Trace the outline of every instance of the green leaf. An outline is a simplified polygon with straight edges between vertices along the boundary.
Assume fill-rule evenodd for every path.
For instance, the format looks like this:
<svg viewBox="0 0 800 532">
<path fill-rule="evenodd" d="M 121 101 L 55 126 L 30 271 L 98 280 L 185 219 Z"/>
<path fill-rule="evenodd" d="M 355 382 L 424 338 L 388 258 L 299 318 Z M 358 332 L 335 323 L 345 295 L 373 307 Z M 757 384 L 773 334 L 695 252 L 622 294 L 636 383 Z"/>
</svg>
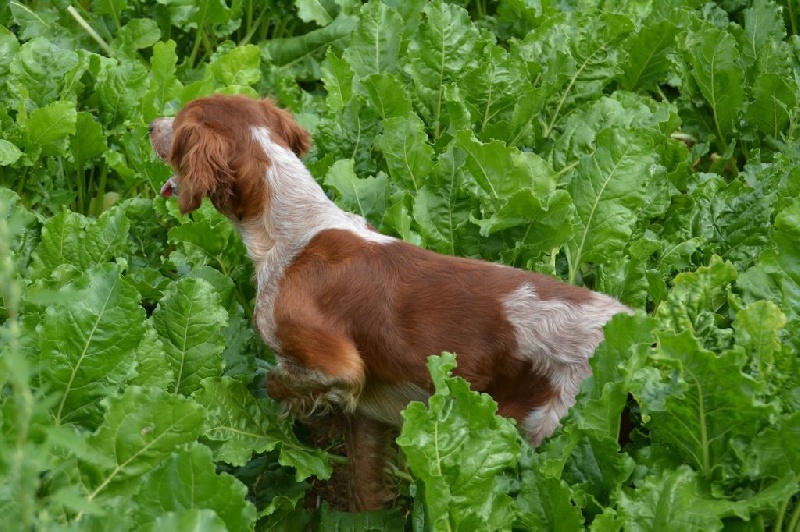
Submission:
<svg viewBox="0 0 800 532">
<path fill-rule="evenodd" d="M 321 0 L 296 0 L 295 3 L 297 7 L 299 17 L 306 22 L 314 22 L 321 26 L 325 26 L 333 21 L 335 14 L 335 3 L 331 1 Z"/>
<path fill-rule="evenodd" d="M 475 132 L 482 138 L 487 138 L 486 131 L 492 126 L 508 124 L 512 119 L 517 104 L 522 97 L 527 95 L 527 91 L 532 89 L 524 63 L 518 58 L 508 53 L 502 47 L 490 45 L 485 48 L 476 68 L 457 81 L 465 98 L 465 103 L 470 112 Z M 514 138 L 509 135 L 515 132 L 511 128 L 503 127 L 508 133 L 499 138 L 510 143 Z"/>
<path fill-rule="evenodd" d="M 470 131 L 460 131 L 457 136 L 454 145 L 466 153 L 464 170 L 479 187 L 475 194 L 484 197 L 484 201 L 496 204 L 502 204 L 506 198 L 523 188 L 533 188 L 538 193 L 545 197 L 551 194 L 555 185 L 552 175 L 543 160 L 534 154 L 521 152 L 514 148 L 509 148 L 503 143 L 496 140 L 481 144 Z"/>
<path fill-rule="evenodd" d="M 791 74 L 793 68 L 789 46 L 783 42 L 769 41 L 763 48 L 759 58 L 757 71 L 752 93 L 753 100 L 745 112 L 745 119 L 756 126 L 760 131 L 775 138 L 780 138 L 791 119 L 791 110 L 797 105 L 798 91 L 798 84 Z"/>
<path fill-rule="evenodd" d="M 220 376 L 223 368 L 222 353 L 225 347 L 222 331 L 228 321 L 228 314 L 220 304 L 219 297 L 214 289 L 207 281 L 196 278 L 183 278 L 174 283 L 166 292 L 153 313 L 153 324 L 164 346 L 165 354 L 176 378 L 170 387 L 176 393 L 188 395 L 201 388 L 200 382 L 203 378 Z"/>
<path fill-rule="evenodd" d="M 464 178 L 460 168 L 463 163 L 463 155 L 451 149 L 440 157 L 426 185 L 419 190 L 414 197 L 413 210 L 413 219 L 419 226 L 424 245 L 439 252 L 455 255 L 469 243 L 466 238 L 462 238 L 468 231 L 469 217 L 473 202 L 462 189 Z"/>
<path fill-rule="evenodd" d="M 422 117 L 428 127 L 432 130 L 434 139 L 438 138 L 442 132 L 442 116 L 444 112 L 444 95 L 446 86 L 458 80 L 465 71 L 475 67 L 478 63 L 475 53 L 480 36 L 476 27 L 472 24 L 466 11 L 461 7 L 437 0 L 426 5 L 423 11 L 424 17 L 408 44 L 408 70 L 414 85 L 414 100 L 422 106 Z"/>
<path fill-rule="evenodd" d="M 194 27 L 200 30 L 212 24 L 219 26 L 227 23 L 231 17 L 231 10 L 223 0 L 201 0 L 194 3 L 195 9 L 193 13 L 189 18 L 189 27 Z"/>
<path fill-rule="evenodd" d="M 154 521 L 145 524 L 141 530 L 148 532 L 159 532 L 165 530 L 189 530 L 195 532 L 228 532 L 228 528 L 225 523 L 213 510 L 203 509 L 189 509 L 176 512 L 166 512 L 156 517 Z"/>
<path fill-rule="evenodd" d="M 586 262 L 607 260 L 608 256 L 618 255 L 626 248 L 645 198 L 645 186 L 654 163 L 651 139 L 645 132 L 634 130 L 607 129 L 597 134 L 597 146 L 595 152 L 582 158 L 577 166 L 577 173 L 567 188 L 575 202 L 577 229 L 575 239 L 569 243 L 567 249 L 570 268 L 570 280 L 574 282 L 578 270 Z"/>
<path fill-rule="evenodd" d="M 182 512 L 188 510 L 211 510 L 222 519 L 228 530 L 245 530 L 251 528 L 255 520 L 256 512 L 255 508 L 250 502 L 246 501 L 247 489 L 241 482 L 226 473 L 217 474 L 211 451 L 205 446 L 195 443 L 179 452 L 174 452 L 162 465 L 147 476 L 134 498 L 136 505 L 136 522 L 144 522 L 156 519 L 167 512 Z"/>
<path fill-rule="evenodd" d="M 135 353 L 136 364 L 136 375 L 130 378 L 129 383 L 134 385 L 166 388 L 174 382 L 175 377 L 172 368 L 164 355 L 164 346 L 152 325 L 152 321 L 148 319 L 145 323 L 145 330 L 143 339 Z"/>
<path fill-rule="evenodd" d="M 97 83 L 95 87 L 102 111 L 100 116 L 108 128 L 112 128 L 127 120 L 141 120 L 141 103 L 147 91 L 148 71 L 141 63 L 132 61 L 124 61 L 119 63 L 115 60 L 98 61 L 96 68 Z"/>
<path fill-rule="evenodd" d="M 755 0 L 751 6 L 744 11 L 744 27 L 747 45 L 750 49 L 749 54 L 753 57 L 758 57 L 765 44 L 769 41 L 782 41 L 786 35 L 781 8 L 774 2 L 766 0 Z"/>
<path fill-rule="evenodd" d="M 780 338 L 782 330 L 786 323 L 786 317 L 777 305 L 768 301 L 756 301 L 737 313 L 733 326 L 735 333 L 736 345 L 744 348 L 750 362 L 751 372 L 756 379 L 766 382 L 771 381 L 773 377 L 781 377 L 780 372 L 792 369 L 783 358 L 783 345 Z"/>
<path fill-rule="evenodd" d="M 348 37 L 353 33 L 358 23 L 358 17 L 340 15 L 330 24 L 322 28 L 289 38 L 269 40 L 261 45 L 265 54 L 270 60 L 270 65 L 277 68 L 276 75 L 299 79 L 309 79 L 318 80 L 320 75 L 319 64 L 331 46 L 336 50 L 341 46 L 338 42 Z"/>
<path fill-rule="evenodd" d="M 155 43 L 153 47 L 153 54 L 150 61 L 150 75 L 152 83 L 144 102 L 146 107 L 144 119 L 149 120 L 166 114 L 168 104 L 178 96 L 183 85 L 176 77 L 176 64 L 178 60 L 175 41 L 169 39 L 168 41 Z"/>
<path fill-rule="evenodd" d="M 376 224 L 383 214 L 388 184 L 388 180 L 385 175 L 381 175 L 365 178 L 358 178 L 355 172 L 353 159 L 336 161 L 329 169 L 323 182 L 328 186 L 334 188 L 338 194 L 338 199 L 337 203 L 345 209 L 360 215 Z"/>
<path fill-rule="evenodd" d="M 513 249 L 503 255 L 509 264 L 527 264 L 531 261 L 539 259 L 564 245 L 573 235 L 574 231 L 572 221 L 575 215 L 575 209 L 571 197 L 566 191 L 560 190 L 554 191 L 550 197 L 541 198 L 530 188 L 524 188 L 509 196 L 505 204 L 487 219 L 472 221 L 480 226 L 480 234 L 485 237 L 502 231 L 513 244 Z"/>
<path fill-rule="evenodd" d="M 386 165 L 394 182 L 410 190 L 417 191 L 428 178 L 433 169 L 434 163 L 434 150 L 428 143 L 424 129 L 424 125 L 417 115 L 412 112 L 405 116 L 386 119 L 383 124 L 385 132 L 376 139 L 376 144 L 381 150 L 386 161 Z"/>
<path fill-rule="evenodd" d="M 7 238 L 6 243 L 10 258 L 14 261 L 11 267 L 21 274 L 26 271 L 31 254 L 39 239 L 39 230 L 36 216 L 24 206 L 19 195 L 9 189 L 0 187 L 0 223 L 6 224 Z M 6 290 L 13 290 L 10 286 Z"/>
<path fill-rule="evenodd" d="M 700 31 L 690 31 L 687 36 L 684 51 L 684 57 L 691 67 L 691 75 L 712 110 L 714 123 L 714 130 L 723 146 L 727 146 L 727 141 L 737 128 L 737 121 L 744 102 L 744 75 L 738 63 L 739 51 L 734 37 L 729 33 L 707 25 Z"/>
<path fill-rule="evenodd" d="M 59 14 L 55 6 L 50 7 L 38 6 L 34 9 L 20 2 L 9 2 L 8 6 L 11 13 L 11 19 L 18 27 L 18 35 L 20 40 L 25 41 L 53 33 L 54 27 L 59 18 Z"/>
<path fill-rule="evenodd" d="M 362 78 L 372 74 L 390 73 L 397 70 L 397 64 L 401 41 L 402 20 L 396 11 L 379 0 L 371 0 L 362 6 L 358 25 L 351 37 L 349 46 L 345 49 L 343 56 L 350 65 L 355 74 Z"/>
<path fill-rule="evenodd" d="M 59 99 L 61 84 L 69 72 L 79 65 L 78 55 L 73 51 L 60 48 L 42 37 L 37 37 L 21 45 L 17 52 L 10 58 L 9 77 L 9 83 L 16 87 L 33 100 L 39 107 L 43 107 Z"/>
<path fill-rule="evenodd" d="M 21 157 L 22 153 L 16 145 L 4 139 L 0 139 L 0 166 L 9 166 L 15 163 Z"/>
<path fill-rule="evenodd" d="M 699 267 L 697 271 L 678 274 L 673 280 L 673 287 L 667 298 L 656 311 L 656 315 L 660 320 L 662 329 L 677 331 L 692 331 L 707 342 L 711 348 L 724 343 L 727 347 L 726 339 L 730 336 L 730 331 L 718 331 L 716 312 L 727 302 L 728 285 L 738 277 L 735 268 L 729 263 L 723 262 L 717 257 L 713 257 L 709 266 Z"/>
<path fill-rule="evenodd" d="M 531 33 L 523 46 L 523 52 L 530 62 L 534 62 L 541 71 L 540 85 L 535 97 L 550 102 L 542 107 L 545 111 L 542 135 L 546 139 L 552 136 L 563 119 L 575 108 L 584 102 L 594 100 L 617 75 L 622 57 L 617 52 L 617 43 L 635 28 L 629 17 L 614 13 L 587 11 L 567 21 L 555 19 L 552 24 L 544 25 L 539 32 Z"/>
<path fill-rule="evenodd" d="M 745 464 L 749 474 L 755 477 L 764 477 L 781 478 L 788 472 L 792 472 L 796 479 L 800 479 L 800 412 L 795 412 L 780 419 L 776 425 L 768 427 L 749 443 L 749 453 Z"/>
<path fill-rule="evenodd" d="M 621 70 L 620 81 L 624 89 L 632 91 L 645 90 L 655 90 L 665 79 L 671 68 L 669 56 L 674 52 L 676 45 L 675 38 L 678 33 L 678 27 L 672 22 L 667 20 L 644 26 L 626 41 L 625 46 L 628 56 Z"/>
<path fill-rule="evenodd" d="M 144 314 L 137 291 L 121 277 L 121 267 L 109 264 L 94 268 L 81 277 L 78 285 L 70 298 L 62 304 L 48 307 L 41 326 L 41 360 L 46 381 L 59 391 L 60 399 L 53 412 L 56 423 L 77 422 L 92 426 L 97 413 L 99 398 L 113 392 L 118 384 L 124 382 L 132 372 L 134 360 L 130 355 L 142 341 L 144 333 L 143 324 Z"/>
<path fill-rule="evenodd" d="M 321 68 L 321 79 L 327 92 L 326 103 L 327 108 L 332 112 L 337 112 L 344 108 L 353 95 L 353 80 L 354 74 L 348 62 L 343 59 L 336 56 L 329 47 Z"/>
<path fill-rule="evenodd" d="M 160 39 L 160 31 L 156 20 L 138 18 L 129 21 L 122 27 L 118 31 L 113 42 L 113 47 L 119 54 L 134 59 L 138 50 L 152 47 Z"/>
<path fill-rule="evenodd" d="M 216 443 L 213 459 L 236 465 L 245 465 L 254 453 L 262 453 L 281 446 L 280 463 L 295 468 L 297 481 L 302 480 L 312 475 L 322 478 L 330 478 L 331 470 L 323 451 L 309 449 L 300 444 L 292 432 L 290 420 L 280 416 L 280 410 L 277 404 L 267 399 L 256 399 L 245 385 L 228 377 L 220 379 L 205 379 L 201 389 L 195 393 L 195 399 L 206 408 L 206 425 L 204 436 Z"/>
<path fill-rule="evenodd" d="M 358 513 L 353 513 L 331 510 L 326 502 L 320 509 L 319 529 L 334 532 L 357 531 L 368 531 L 381 532 L 387 530 L 404 530 L 406 518 L 400 508 L 394 508 L 390 510 L 376 510 Z"/>
<path fill-rule="evenodd" d="M 83 170 L 86 164 L 99 156 L 108 149 L 106 138 L 102 126 L 91 114 L 84 112 L 77 112 L 74 135 L 69 144 L 70 151 L 79 171 Z"/>
<path fill-rule="evenodd" d="M 361 81 L 370 102 L 384 120 L 385 133 L 391 133 L 400 117 L 412 121 L 421 125 L 424 132 L 424 125 L 412 111 L 411 103 L 404 89 L 404 85 L 396 74 L 387 74 L 371 74 Z M 395 118 L 395 123 L 390 123 L 387 119 Z"/>
<path fill-rule="evenodd" d="M 642 402 L 642 411 L 651 416 L 650 428 L 652 441 L 667 444 L 682 461 L 691 465 L 709 479 L 732 457 L 731 440 L 751 441 L 773 411 L 773 407 L 762 403 L 758 398 L 764 392 L 764 384 L 743 373 L 733 356 L 717 355 L 702 348 L 696 338 L 688 330 L 679 334 L 663 332 L 658 335 L 658 355 L 678 363 L 676 388 L 670 382 L 671 395 L 667 396 L 664 409 L 651 410 L 651 405 Z"/>
<path fill-rule="evenodd" d="M 584 520 L 579 509 L 571 501 L 571 491 L 567 483 L 559 479 L 543 475 L 532 465 L 524 470 L 517 502 L 521 510 L 520 523 L 525 530 L 580 530 L 584 524 Z"/>
<path fill-rule="evenodd" d="M 91 462 L 81 461 L 80 468 L 87 501 L 102 500 L 120 494 L 130 495 L 140 490 L 141 476 L 151 471 L 184 445 L 194 441 L 202 431 L 203 409 L 191 400 L 153 388 L 128 387 L 123 395 L 110 399 L 103 422 L 97 431 L 86 438 L 86 442 L 97 454 Z"/>
<path fill-rule="evenodd" d="M 80 270 L 86 270 L 91 266 L 103 263 L 121 255 L 127 240 L 129 224 L 121 208 L 112 208 L 97 219 L 89 219 L 75 212 L 64 211 L 49 219 L 43 227 L 41 241 L 33 253 L 30 276 L 34 279 L 47 277 L 58 265 L 67 264 L 74 266 Z"/>
<path fill-rule="evenodd" d="M 598 347 L 590 361 L 593 375 L 584 382 L 581 393 L 578 397 L 578 405 L 573 412 L 577 427 L 582 431 L 617 440 L 620 434 L 620 416 L 627 402 L 628 396 L 638 371 L 649 364 L 649 354 L 657 321 L 640 313 L 632 316 L 620 312 L 604 326 L 605 339 Z"/>
<path fill-rule="evenodd" d="M 517 464 L 521 440 L 513 423 L 496 415 L 497 404 L 487 395 L 472 392 L 465 380 L 448 376 L 455 365 L 455 357 L 449 353 L 439 357 L 430 357 L 428 363 L 436 391 L 426 405 L 413 401 L 403 413 L 404 422 L 401 434 L 397 442 L 403 451 L 414 474 L 424 485 L 424 501 L 427 515 L 434 529 L 462 529 L 467 530 L 510 529 L 516 513 L 512 500 L 508 494 L 508 479 L 504 473 Z"/>
<path fill-rule="evenodd" d="M 127 0 L 92 0 L 92 7 L 94 12 L 99 15 L 111 15 L 119 26 L 119 22 L 121 13 L 129 8 Z"/>
<path fill-rule="evenodd" d="M 224 86 L 232 87 L 251 86 L 257 83 L 261 77 L 260 66 L 261 52 L 260 48 L 254 45 L 245 45 L 236 47 L 226 53 L 215 58 L 207 67 L 217 81 Z"/>
<path fill-rule="evenodd" d="M 621 492 L 618 510 L 625 524 L 625 530 L 646 532 L 656 530 L 682 532 L 688 530 L 700 530 L 707 531 L 722 530 L 723 526 L 721 518 L 732 513 L 731 508 L 737 503 L 721 500 L 713 500 L 708 493 L 708 489 L 701 481 L 696 473 L 686 466 L 682 466 L 675 470 L 665 471 L 647 476 L 635 490 Z"/>
<path fill-rule="evenodd" d="M 74 103 L 66 101 L 57 101 L 35 110 L 31 114 L 25 127 L 26 141 L 29 150 L 40 150 L 43 155 L 66 155 L 69 137 L 76 132 L 77 112 Z"/>
</svg>

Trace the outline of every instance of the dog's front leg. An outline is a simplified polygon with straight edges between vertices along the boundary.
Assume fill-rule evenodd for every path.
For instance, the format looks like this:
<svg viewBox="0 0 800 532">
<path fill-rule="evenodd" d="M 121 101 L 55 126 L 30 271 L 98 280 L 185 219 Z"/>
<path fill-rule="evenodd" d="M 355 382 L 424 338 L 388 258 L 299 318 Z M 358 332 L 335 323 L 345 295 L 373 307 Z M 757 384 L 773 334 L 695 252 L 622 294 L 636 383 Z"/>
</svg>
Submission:
<svg viewBox="0 0 800 532">
<path fill-rule="evenodd" d="M 360 390 L 360 384 L 332 378 L 316 370 L 306 368 L 293 363 L 282 362 L 268 372 L 266 385 L 269 396 L 280 402 L 291 415 L 300 420 L 309 420 L 315 416 L 328 414 L 334 410 L 348 412 L 354 410 L 356 398 Z"/>
<path fill-rule="evenodd" d="M 389 484 L 385 470 L 392 433 L 391 427 L 358 414 L 345 415 L 345 438 L 350 486 L 350 511 L 359 512 L 383 508 L 386 503 L 393 499 L 393 491 Z"/>
</svg>

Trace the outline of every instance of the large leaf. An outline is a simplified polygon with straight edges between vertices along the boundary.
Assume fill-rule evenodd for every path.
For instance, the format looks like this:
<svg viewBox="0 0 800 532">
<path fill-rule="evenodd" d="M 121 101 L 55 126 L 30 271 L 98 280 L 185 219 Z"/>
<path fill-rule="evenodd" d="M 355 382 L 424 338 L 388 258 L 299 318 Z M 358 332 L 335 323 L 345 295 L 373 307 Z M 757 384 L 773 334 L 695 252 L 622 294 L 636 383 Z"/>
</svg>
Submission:
<svg viewBox="0 0 800 532">
<path fill-rule="evenodd" d="M 753 100 L 745 112 L 745 118 L 765 134 L 779 139 L 791 119 L 791 111 L 796 106 L 798 97 L 798 86 L 797 81 L 791 74 L 793 68 L 789 53 L 789 47 L 785 42 L 768 41 L 760 53 L 755 81 L 753 87 Z"/>
<path fill-rule="evenodd" d="M 652 142 L 645 131 L 608 129 L 598 133 L 596 151 L 582 158 L 568 187 L 576 207 L 578 228 L 574 240 L 568 244 L 567 249 L 570 268 L 570 279 L 574 280 L 578 271 L 585 262 L 602 261 L 607 257 L 620 254 L 626 248 L 640 209 L 644 202 L 647 179 L 653 165 Z"/>
<path fill-rule="evenodd" d="M 141 476 L 151 471 L 184 445 L 195 440 L 202 430 L 203 415 L 202 408 L 191 400 L 153 388 L 129 387 L 123 395 L 110 400 L 103 422 L 97 432 L 86 438 L 87 445 L 93 449 L 93 454 L 86 457 L 81 463 L 82 482 L 86 492 L 85 497 L 89 502 L 108 498 L 116 494 L 134 494 L 141 488 Z"/>
<path fill-rule="evenodd" d="M 195 443 L 173 454 L 157 469 L 148 475 L 134 498 L 136 505 L 137 523 L 155 519 L 168 512 L 205 509 L 211 510 L 224 521 L 228 530 L 244 530 L 251 527 L 255 519 L 256 512 L 254 506 L 246 500 L 247 488 L 234 478 L 226 473 L 217 474 L 211 451 L 206 447 Z"/>
<path fill-rule="evenodd" d="M 773 407 L 762 403 L 758 398 L 764 391 L 764 384 L 745 374 L 733 356 L 720 355 L 704 350 L 689 330 L 681 333 L 662 333 L 658 335 L 658 354 L 665 359 L 677 363 L 677 386 L 668 384 L 672 393 L 666 397 L 663 410 L 657 405 L 642 401 L 642 410 L 653 418 L 648 424 L 653 440 L 667 444 L 682 461 L 690 464 L 707 478 L 712 478 L 727 461 L 732 460 L 732 440 L 750 441 L 755 436 L 773 411 Z"/>
<path fill-rule="evenodd" d="M 645 532 L 655 530 L 682 532 L 688 530 L 698 530 L 709 531 L 723 529 L 722 517 L 732 514 L 732 506 L 737 503 L 712 499 L 708 492 L 708 487 L 701 482 L 697 474 L 685 465 L 675 470 L 665 471 L 649 476 L 634 490 L 622 492 L 619 507 L 619 511 L 624 520 L 626 530 Z"/>
<path fill-rule="evenodd" d="M 445 105 L 445 87 L 457 80 L 462 73 L 477 65 L 476 51 L 480 37 L 477 29 L 469 20 L 467 13 L 463 8 L 440 0 L 436 0 L 425 6 L 423 20 L 410 40 L 408 47 L 409 60 L 408 69 L 414 84 L 414 98 L 422 107 L 422 117 L 437 139 L 442 132 L 442 117 Z"/>
<path fill-rule="evenodd" d="M 516 501 L 521 511 L 519 520 L 526 530 L 576 530 L 582 528 L 584 521 L 580 511 L 571 501 L 571 491 L 567 483 L 560 479 L 545 475 L 541 471 L 536 460 L 533 460 L 533 451 L 528 447 L 523 447 L 522 452 L 521 463 L 523 470 L 519 494 Z"/>
<path fill-rule="evenodd" d="M 355 173 L 353 160 L 340 160 L 333 164 L 329 169 L 325 177 L 325 184 L 335 189 L 338 194 L 338 204 L 345 209 L 367 218 L 375 225 L 383 214 L 388 184 L 388 180 L 385 175 L 381 175 L 365 178 L 359 178 Z"/>
<path fill-rule="evenodd" d="M 27 146 L 29 151 L 40 150 L 43 155 L 66 155 L 69 138 L 76 130 L 77 112 L 74 104 L 67 101 L 56 101 L 33 111 L 28 119 L 25 129 Z"/>
<path fill-rule="evenodd" d="M 106 211 L 99 219 L 91 219 L 70 211 L 65 210 L 48 220 L 43 227 L 41 239 L 32 256 L 31 275 L 33 279 L 48 277 L 59 265 L 67 264 L 84 271 L 94 265 L 100 264 L 120 255 L 126 243 L 129 224 L 122 209 L 116 208 Z"/>
<path fill-rule="evenodd" d="M 216 443 L 214 458 L 235 465 L 245 465 L 254 453 L 266 452 L 281 446 L 280 462 L 295 468 L 298 481 L 314 475 L 320 478 L 330 477 L 331 470 L 325 459 L 325 453 L 309 449 L 300 444 L 292 432 L 290 419 L 280 417 L 280 407 L 269 399 L 256 399 L 243 384 L 226 377 L 222 379 L 208 379 L 202 382 L 202 389 L 195 394 L 196 399 L 206 408 L 206 427 L 204 436 Z"/>
<path fill-rule="evenodd" d="M 496 404 L 489 396 L 472 392 L 465 380 L 447 376 L 456 363 L 453 355 L 429 358 L 429 366 L 436 390 L 427 407 L 421 403 L 412 402 L 403 414 L 404 422 L 401 434 L 397 441 L 407 458 L 412 470 L 424 485 L 424 500 L 431 525 L 434 529 L 459 529 L 468 530 L 509 528 L 515 517 L 513 502 L 508 495 L 508 479 L 504 473 L 517 464 L 521 440 L 512 422 L 496 416 Z"/>
<path fill-rule="evenodd" d="M 371 0 L 362 7 L 358 25 L 351 37 L 350 43 L 343 55 L 354 72 L 361 77 L 365 77 L 371 74 L 377 74 L 394 72 L 398 69 L 397 61 L 400 50 L 401 39 L 400 32 L 403 26 L 401 17 L 395 10 L 379 0 Z"/>
<path fill-rule="evenodd" d="M 218 295 L 209 282 L 198 278 L 185 278 L 176 282 L 167 292 L 153 313 L 153 324 L 164 346 L 165 353 L 174 375 L 174 380 L 170 388 L 176 392 L 188 395 L 200 388 L 200 381 L 207 377 L 220 376 L 223 368 L 222 353 L 225 347 L 222 330 L 227 323 L 228 314 L 220 304 Z"/>
<path fill-rule="evenodd" d="M 462 237 L 467 231 L 470 211 L 474 201 L 462 190 L 464 178 L 460 168 L 463 163 L 463 155 L 451 149 L 440 157 L 427 184 L 415 194 L 413 206 L 413 217 L 419 226 L 424 245 L 437 251 L 453 255 L 457 254 L 457 250 L 465 250 L 466 239 Z"/>
<path fill-rule="evenodd" d="M 138 347 L 144 336 L 144 310 L 140 305 L 139 293 L 121 276 L 120 266 L 109 264 L 93 268 L 80 278 L 70 298 L 57 305 L 48 307 L 41 324 L 41 361 L 45 382 L 59 393 L 60 399 L 52 411 L 56 423 L 74 422 L 94 427 L 97 420 L 99 407 L 98 401 L 104 396 L 112 394 L 131 374 L 135 361 L 131 354 Z"/>
<path fill-rule="evenodd" d="M 746 463 L 747 468 L 752 476 L 780 478 L 790 471 L 800 482 L 800 412 L 794 412 L 793 414 L 783 417 L 776 425 L 768 427 L 752 441 Z"/>
<path fill-rule="evenodd" d="M 434 151 L 428 143 L 423 123 L 415 113 L 391 118 L 383 122 L 384 132 L 376 141 L 377 146 L 382 150 L 390 174 L 394 182 L 411 191 L 418 191 L 430 177 L 434 164 Z"/>
<path fill-rule="evenodd" d="M 692 68 L 691 74 L 701 93 L 713 112 L 714 131 L 724 147 L 736 127 L 738 117 L 744 101 L 744 76 L 741 68 L 738 64 L 739 53 L 735 38 L 729 33 L 706 25 L 701 31 L 690 31 L 686 39 L 684 56 Z"/>
<path fill-rule="evenodd" d="M 487 46 L 483 52 L 477 67 L 458 81 L 465 98 L 465 103 L 470 112 L 475 131 L 483 138 L 493 137 L 509 142 L 515 139 L 510 135 L 516 133 L 508 125 L 519 102 L 528 96 L 527 91 L 532 89 L 524 63 L 517 57 L 510 54 L 498 46 Z"/>
<path fill-rule="evenodd" d="M 676 45 L 675 38 L 678 33 L 678 29 L 675 24 L 669 21 L 661 21 L 656 23 L 644 26 L 625 42 L 628 56 L 621 73 L 620 80 L 624 88 L 631 91 L 642 90 L 652 90 L 665 81 L 666 76 L 670 69 L 669 54 L 674 51 Z"/>
<path fill-rule="evenodd" d="M 79 65 L 78 55 L 73 51 L 59 47 L 42 37 L 38 37 L 23 44 L 19 49 L 10 59 L 9 74 L 9 82 L 23 91 L 39 106 L 44 106 L 58 99 L 61 86 L 68 72 Z"/>
</svg>

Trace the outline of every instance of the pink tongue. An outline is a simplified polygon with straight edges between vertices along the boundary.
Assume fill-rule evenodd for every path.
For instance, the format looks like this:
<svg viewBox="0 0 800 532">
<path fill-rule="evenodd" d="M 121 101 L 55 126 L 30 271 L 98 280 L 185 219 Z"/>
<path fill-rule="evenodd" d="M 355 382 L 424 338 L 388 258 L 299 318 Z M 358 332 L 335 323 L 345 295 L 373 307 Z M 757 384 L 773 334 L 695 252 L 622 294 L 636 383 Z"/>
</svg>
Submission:
<svg viewBox="0 0 800 532">
<path fill-rule="evenodd" d="M 174 184 L 172 178 L 170 178 L 162 185 L 160 192 L 161 196 L 166 197 L 170 197 L 174 195 Z"/>
</svg>

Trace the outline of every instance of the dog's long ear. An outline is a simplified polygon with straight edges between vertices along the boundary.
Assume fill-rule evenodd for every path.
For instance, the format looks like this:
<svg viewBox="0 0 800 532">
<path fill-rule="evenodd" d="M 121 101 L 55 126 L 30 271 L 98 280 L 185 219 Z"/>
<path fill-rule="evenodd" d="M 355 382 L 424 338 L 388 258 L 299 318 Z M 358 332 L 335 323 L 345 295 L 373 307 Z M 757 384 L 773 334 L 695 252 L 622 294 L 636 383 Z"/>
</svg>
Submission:
<svg viewBox="0 0 800 532">
<path fill-rule="evenodd" d="M 305 129 L 298 125 L 294 118 L 288 111 L 281 109 L 274 105 L 273 101 L 269 99 L 265 99 L 260 102 L 267 112 L 270 119 L 270 125 L 273 133 L 284 139 L 290 149 L 299 156 L 304 155 L 310 147 L 310 137 L 308 133 Z"/>
<path fill-rule="evenodd" d="M 230 139 L 207 126 L 196 122 L 189 122 L 178 127 L 175 132 L 172 146 L 171 161 L 179 171 L 178 205 L 181 213 L 185 214 L 199 208 L 204 197 L 210 196 L 217 207 L 223 206 L 230 200 L 233 172 L 229 165 L 232 147 Z"/>
</svg>

